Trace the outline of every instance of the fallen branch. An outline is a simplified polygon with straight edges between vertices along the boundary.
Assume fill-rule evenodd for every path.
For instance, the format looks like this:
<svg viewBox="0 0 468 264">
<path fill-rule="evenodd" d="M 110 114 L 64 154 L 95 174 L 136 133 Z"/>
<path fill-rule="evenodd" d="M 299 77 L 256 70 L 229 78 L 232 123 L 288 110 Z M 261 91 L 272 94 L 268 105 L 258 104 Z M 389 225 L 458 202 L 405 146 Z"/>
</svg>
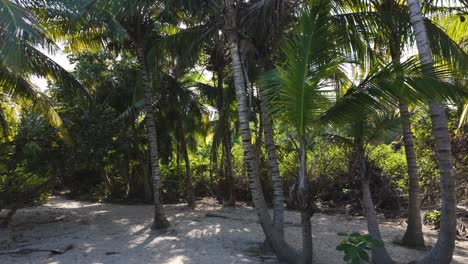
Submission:
<svg viewBox="0 0 468 264">
<path fill-rule="evenodd" d="M 44 222 L 45 221 L 38 222 L 40 221 L 33 222 L 35 221 L 28 222 L 24 222 L 9 226 L 11 227 L 9 228 L 13 228 L 24 225 L 32 224 L 36 225 L 41 224 L 46 224 L 58 222 L 63 220 L 67 217 L 64 215 L 61 216 L 56 218 L 52 220 Z"/>
<path fill-rule="evenodd" d="M 56 255 L 60 255 L 72 249 L 73 249 L 73 245 L 68 245 L 67 247 L 62 250 L 58 249 L 45 249 L 29 248 L 25 248 L 12 250 L 0 251 L 0 255 L 11 254 L 28 254 L 34 252 L 49 252 L 52 254 Z"/>
<path fill-rule="evenodd" d="M 25 238 L 31 238 L 36 240 L 40 240 L 44 239 L 53 238 L 57 237 L 64 236 L 76 233 L 80 231 L 81 230 L 76 230 L 74 231 L 67 232 L 65 233 L 57 234 L 46 236 L 28 236 Z"/>
</svg>

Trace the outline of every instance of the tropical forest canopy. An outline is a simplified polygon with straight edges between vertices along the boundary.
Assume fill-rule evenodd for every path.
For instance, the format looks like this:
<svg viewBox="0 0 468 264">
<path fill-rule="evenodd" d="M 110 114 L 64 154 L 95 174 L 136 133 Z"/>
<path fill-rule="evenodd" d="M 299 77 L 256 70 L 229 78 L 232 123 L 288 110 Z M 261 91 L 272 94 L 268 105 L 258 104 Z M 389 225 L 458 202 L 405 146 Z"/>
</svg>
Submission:
<svg viewBox="0 0 468 264">
<path fill-rule="evenodd" d="M 425 246 L 421 228 L 421 208 L 442 204 L 439 241 L 424 259 L 425 263 L 449 263 L 454 248 L 457 205 L 468 205 L 468 1 L 327 0 L 98 0 L 0 0 L 0 210 L 15 210 L 35 202 L 46 202 L 49 195 L 61 193 L 72 199 L 114 202 L 132 201 L 155 204 L 153 229 L 167 228 L 171 224 L 165 217 L 163 204 L 186 203 L 194 209 L 198 198 L 210 196 L 225 206 L 235 206 L 237 201 L 247 202 L 255 208 L 269 244 L 280 259 L 290 263 L 312 262 L 311 216 L 325 205 L 366 215 L 370 237 L 357 237 L 367 240 L 375 263 L 392 263 L 380 236 L 376 213 L 396 216 L 405 211 L 409 227 L 400 243 L 414 247 Z M 300 255 L 283 240 L 283 212 L 285 207 L 301 212 L 304 246 Z M 66 70 L 49 57 L 63 51 L 74 66 L 72 71 Z M 47 90 L 40 90 L 33 77 L 47 79 Z M 363 253 L 348 258 L 366 259 Z M 268 214 L 267 207 L 273 208 L 273 215 Z"/>
</svg>

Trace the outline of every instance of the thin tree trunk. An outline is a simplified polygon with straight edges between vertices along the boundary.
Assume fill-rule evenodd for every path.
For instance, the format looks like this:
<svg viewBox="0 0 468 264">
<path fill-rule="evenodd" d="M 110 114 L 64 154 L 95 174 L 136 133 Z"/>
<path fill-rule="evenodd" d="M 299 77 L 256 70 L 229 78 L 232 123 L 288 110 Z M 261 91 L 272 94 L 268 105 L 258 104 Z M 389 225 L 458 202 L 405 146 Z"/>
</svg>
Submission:
<svg viewBox="0 0 468 264">
<path fill-rule="evenodd" d="M 272 125 L 266 105 L 260 93 L 260 97 L 261 103 L 260 105 L 261 109 L 261 117 L 263 121 L 264 138 L 266 150 L 268 155 L 271 178 L 272 178 L 273 198 L 273 220 L 274 224 L 278 231 L 283 237 L 284 233 L 284 203 L 282 183 L 281 177 L 280 175 L 276 149 L 274 142 Z"/>
<path fill-rule="evenodd" d="M 226 169 L 225 167 L 226 189 L 227 193 L 226 196 L 227 198 L 225 204 L 224 202 L 224 206 L 231 207 L 235 206 L 234 185 L 233 171 L 232 160 L 231 148 L 230 137 L 230 133 L 229 128 L 227 128 L 224 133 L 223 138 L 223 146 L 225 153 L 225 159 Z"/>
<path fill-rule="evenodd" d="M 410 116 L 407 104 L 402 103 L 400 106 L 400 113 L 402 120 L 403 139 L 405 148 L 409 181 L 409 193 L 408 216 L 408 225 L 405 233 L 402 239 L 402 244 L 412 247 L 425 247 L 424 238 L 422 230 L 422 226 L 420 208 L 419 185 L 418 167 L 416 161 L 416 155 L 415 153 L 413 136 L 410 123 Z"/>
<path fill-rule="evenodd" d="M 313 246 L 312 235 L 311 222 L 310 197 L 308 180 L 307 173 L 307 155 L 306 140 L 304 135 L 300 135 L 299 157 L 300 163 L 297 196 L 298 203 L 301 211 L 301 223 L 302 227 L 303 247 L 303 256 L 305 264 L 311 264 L 313 259 Z"/>
<path fill-rule="evenodd" d="M 184 160 L 186 171 L 186 192 L 187 198 L 186 196 L 187 202 L 187 206 L 192 209 L 194 209 L 196 204 L 195 203 L 195 198 L 193 185 L 192 178 L 192 173 L 190 165 L 190 161 L 189 157 L 188 152 L 186 141 L 182 131 L 181 132 L 180 138 L 182 150 L 184 158 Z"/>
<path fill-rule="evenodd" d="M 141 166 L 142 171 L 144 179 L 143 180 L 144 194 L 144 198 L 146 202 L 150 202 L 152 199 L 153 194 L 152 196 L 151 184 L 151 180 L 148 173 L 148 168 L 147 164 L 144 159 L 144 163 Z"/>
<path fill-rule="evenodd" d="M 258 162 L 254 156 L 251 135 L 248 112 L 249 112 L 244 86 L 244 82 L 238 46 L 237 17 L 235 7 L 231 0 L 225 0 L 225 12 L 224 17 L 226 20 L 225 29 L 228 39 L 229 47 L 232 63 L 238 110 L 239 121 L 244 152 L 244 158 L 246 165 L 252 197 L 255 209 L 264 232 L 278 257 L 282 261 L 290 263 L 300 263 L 300 258 L 296 251 L 288 245 L 274 227 L 273 222 L 268 212 L 261 185 L 258 173 Z"/>
<path fill-rule="evenodd" d="M 224 102 L 223 81 L 222 70 L 218 70 L 218 81 L 217 85 L 218 93 L 218 98 L 217 105 L 219 116 L 219 124 L 221 132 L 222 142 L 222 147 L 225 154 L 225 180 L 226 188 L 224 188 L 226 192 L 225 197 L 226 203 L 225 201 L 224 206 L 230 207 L 235 206 L 234 186 L 233 169 L 232 163 L 231 144 L 231 139 L 229 119 L 227 113 L 224 108 Z"/>
<path fill-rule="evenodd" d="M 368 230 L 369 234 L 373 239 L 377 240 L 382 241 L 380 230 L 371 194 L 370 187 L 370 178 L 372 174 L 372 168 L 367 164 L 364 151 L 363 149 L 359 149 L 359 158 L 360 174 L 362 193 L 362 202 L 366 216 Z M 372 255 L 372 262 L 376 264 L 388 264 L 395 263 L 389 255 L 385 247 L 374 247 L 371 249 Z"/>
<path fill-rule="evenodd" d="M 7 228 L 11 220 L 15 214 L 18 208 L 14 206 L 10 208 L 9 211 L 5 217 L 0 224 L 0 228 Z"/>
<path fill-rule="evenodd" d="M 143 48 L 137 48 L 137 54 L 139 62 L 140 72 L 145 92 L 144 98 L 145 102 L 146 122 L 149 149 L 150 151 L 151 173 L 153 181 L 154 210 L 154 220 L 152 225 L 152 229 L 163 229 L 168 228 L 170 224 L 165 215 L 160 199 L 160 173 L 158 155 L 157 134 L 153 112 L 151 86 L 147 68 L 145 54 Z"/>
<path fill-rule="evenodd" d="M 441 196 L 441 211 L 440 230 L 438 239 L 435 245 L 428 255 L 418 262 L 420 263 L 430 263 L 447 264 L 451 262 L 455 245 L 456 231 L 456 180 L 455 173 L 452 161 L 451 144 L 450 142 L 446 116 L 443 108 L 439 105 L 429 101 L 429 110 L 432 122 L 432 130 L 435 140 L 437 158 L 440 174 Z M 410 19 L 415 35 L 421 64 L 433 66 L 433 61 L 427 33 L 423 19 L 419 0 L 408 0 L 407 2 L 409 7 Z M 432 66 L 425 74 L 431 75 L 434 72 Z"/>
<path fill-rule="evenodd" d="M 408 180 L 409 184 L 408 189 L 409 193 L 408 214 L 408 225 L 402 240 L 402 244 L 411 247 L 425 248 L 422 228 L 420 208 L 419 187 L 419 176 L 414 145 L 413 135 L 411 129 L 410 116 L 408 108 L 408 105 L 403 97 L 400 101 L 399 107 L 402 125 L 403 140 L 404 144 L 407 164 Z M 389 43 L 391 56 L 394 63 L 400 63 L 401 55 L 401 38 L 397 29 L 393 22 L 391 22 L 391 26 L 392 34 Z M 392 0 L 386 0 L 387 9 L 391 12 L 393 11 L 392 4 Z"/>
</svg>

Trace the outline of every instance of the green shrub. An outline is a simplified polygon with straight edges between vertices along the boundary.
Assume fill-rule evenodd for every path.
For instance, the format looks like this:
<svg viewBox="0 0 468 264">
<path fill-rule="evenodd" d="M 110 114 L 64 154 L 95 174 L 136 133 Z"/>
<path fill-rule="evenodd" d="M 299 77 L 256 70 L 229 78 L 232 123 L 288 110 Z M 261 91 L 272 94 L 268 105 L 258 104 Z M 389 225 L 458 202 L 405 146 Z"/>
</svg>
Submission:
<svg viewBox="0 0 468 264">
<path fill-rule="evenodd" d="M 438 226 L 440 225 L 440 221 L 441 211 L 439 210 L 432 210 L 425 214 L 424 219 L 424 223 L 426 224 L 435 225 L 433 226 Z"/>
<path fill-rule="evenodd" d="M 363 261 L 370 262 L 369 251 L 374 247 L 383 247 L 384 245 L 382 241 L 377 240 L 373 239 L 370 235 L 366 234 L 367 235 L 361 234 L 356 232 L 349 234 L 343 232 L 339 232 L 338 235 L 344 238 L 339 242 L 339 245 L 335 248 L 339 251 L 343 251 L 345 255 L 344 255 L 343 259 L 346 263 L 359 264 Z"/>
</svg>

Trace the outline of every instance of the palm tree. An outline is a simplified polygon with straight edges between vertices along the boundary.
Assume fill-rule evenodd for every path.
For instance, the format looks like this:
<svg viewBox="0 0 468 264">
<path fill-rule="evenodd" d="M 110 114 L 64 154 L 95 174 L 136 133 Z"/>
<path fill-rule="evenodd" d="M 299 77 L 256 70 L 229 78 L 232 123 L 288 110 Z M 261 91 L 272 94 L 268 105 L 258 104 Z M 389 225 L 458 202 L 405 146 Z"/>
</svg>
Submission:
<svg viewBox="0 0 468 264">
<path fill-rule="evenodd" d="M 396 62 L 400 60 L 401 54 L 404 46 L 413 46 L 413 36 L 410 34 L 411 28 L 410 20 L 404 5 L 404 1 L 392 0 L 386 0 L 382 1 L 366 1 L 359 3 L 351 1 L 337 1 L 352 12 L 349 14 L 340 14 L 336 16 L 340 20 L 344 20 L 351 25 L 351 28 L 362 29 L 358 32 L 365 40 L 375 43 L 374 46 L 378 49 L 377 53 L 382 55 L 382 50 L 388 49 L 392 60 Z M 414 247 L 424 247 L 424 241 L 420 214 L 419 203 L 418 168 L 416 162 L 413 139 L 409 117 L 408 104 L 404 98 L 400 98 L 401 102 L 399 106 L 402 124 L 403 138 L 407 160 L 409 181 L 409 188 L 408 226 L 402 241 L 403 244 Z M 455 65 L 467 61 L 467 56 L 453 40 L 449 38 L 443 30 L 431 20 L 425 19 L 424 22 L 429 29 L 431 46 L 434 53 L 442 59 Z"/>
<path fill-rule="evenodd" d="M 190 167 L 189 150 L 192 149 L 196 149 L 196 135 L 206 136 L 206 127 L 203 116 L 204 116 L 206 111 L 199 101 L 195 94 L 187 88 L 180 82 L 177 79 L 167 76 L 170 81 L 170 87 L 165 88 L 166 97 L 168 97 L 168 104 L 172 104 L 163 108 L 161 105 L 160 113 L 161 111 L 165 117 L 167 123 L 173 122 L 173 120 L 178 120 L 173 124 L 174 136 L 180 147 L 180 151 L 184 160 L 186 172 L 185 184 L 186 186 L 186 197 L 188 208 L 195 209 L 195 195 L 194 191 L 191 166 Z"/>
<path fill-rule="evenodd" d="M 330 12 L 331 6 L 328 1 L 310 1 L 303 9 L 299 18 L 298 27 L 291 40 L 285 41 L 282 47 L 282 51 L 285 55 L 286 63 L 268 76 L 265 81 L 269 88 L 267 97 L 270 105 L 269 110 L 273 113 L 280 113 L 295 129 L 298 144 L 297 149 L 299 161 L 299 168 L 297 190 L 297 200 L 301 213 L 301 218 L 303 238 L 303 255 L 306 263 L 312 263 L 312 235 L 310 219 L 313 213 L 311 202 L 312 197 L 309 191 L 307 172 L 307 161 L 308 137 L 311 128 L 317 125 L 321 114 L 331 104 L 330 99 L 333 89 L 330 89 L 330 80 L 339 70 L 339 66 L 346 61 L 344 57 L 340 55 L 338 47 L 343 39 L 335 38 Z"/>
<path fill-rule="evenodd" d="M 440 173 L 441 191 L 441 202 L 442 200 L 441 211 L 440 230 L 438 239 L 434 247 L 429 254 L 420 261 L 420 263 L 450 263 L 455 245 L 456 231 L 456 190 L 455 173 L 452 160 L 451 145 L 449 135 L 446 115 L 442 106 L 432 101 L 429 101 L 429 110 L 432 122 L 432 129 L 435 141 L 438 165 Z M 421 63 L 429 66 L 425 74 L 429 75 L 433 75 L 433 61 L 428 36 L 421 11 L 420 0 L 407 0 L 408 4 L 410 19 L 414 32 Z"/>
<path fill-rule="evenodd" d="M 399 120 L 391 117 L 391 115 L 367 113 L 360 109 L 353 107 L 353 111 L 360 111 L 358 118 L 347 118 L 345 125 L 338 125 L 338 135 L 333 136 L 347 145 L 352 149 L 353 157 L 350 157 L 358 164 L 359 172 L 359 178 L 361 182 L 362 203 L 367 222 L 368 231 L 371 237 L 376 240 L 382 241 L 382 238 L 372 197 L 370 187 L 370 181 L 373 174 L 373 170 L 372 163 L 367 156 L 369 144 L 374 143 L 381 138 L 383 134 L 390 132 L 396 128 Z M 375 247 L 371 249 L 372 253 L 372 263 L 394 263 L 394 262 L 384 247 Z M 348 93 L 333 107 L 324 115 L 329 115 L 345 104 L 350 95 Z M 343 108 L 338 111 L 343 111 Z"/>
<path fill-rule="evenodd" d="M 40 50 L 48 50 L 53 53 L 58 51 L 58 47 L 49 37 L 41 26 L 37 21 L 35 16 L 25 6 L 29 1 L 21 1 L 1 0 L 0 5 L 0 89 L 1 96 L 5 96 L 19 102 L 22 100 L 32 102 L 33 110 L 41 114 L 49 123 L 60 131 L 63 137 L 67 142 L 72 143 L 69 137 L 61 119 L 54 109 L 53 104 L 46 95 L 31 83 L 29 79 L 32 75 L 49 78 L 65 89 L 70 93 L 75 94 L 79 91 L 81 95 L 87 95 L 87 91 L 83 87 L 73 76 L 52 60 Z M 3 112 L 0 116 L 1 121 L 6 127 L 6 121 L 3 117 Z"/>
<path fill-rule="evenodd" d="M 216 29 L 221 30 L 227 41 L 227 47 L 231 59 L 236 95 L 239 123 L 244 151 L 244 155 L 253 203 L 266 237 L 272 246 L 279 259 L 291 263 L 296 263 L 300 261 L 300 257 L 283 239 L 281 233 L 277 231 L 268 212 L 261 185 L 258 173 L 258 161 L 254 153 L 251 137 L 250 122 L 250 111 L 245 92 L 245 85 L 246 81 L 244 77 L 243 67 L 239 47 L 239 13 L 245 1 L 226 0 L 220 1 L 206 1 L 202 0 L 196 1 L 178 0 L 180 1 L 166 1 L 169 9 L 181 7 L 192 12 L 194 16 L 207 17 L 213 17 L 218 20 L 220 27 Z"/>
<path fill-rule="evenodd" d="M 334 124 L 344 124 L 350 128 L 346 135 L 354 139 L 347 143 L 353 146 L 359 158 L 363 198 L 367 218 L 369 234 L 375 239 L 381 240 L 379 228 L 370 194 L 368 183 L 370 170 L 366 157 L 365 150 L 366 145 L 382 132 L 381 128 L 387 128 L 387 124 L 400 122 L 397 118 L 390 122 L 381 122 L 381 117 L 385 117 L 401 104 L 401 98 L 405 98 L 410 103 L 422 105 L 430 98 L 438 102 L 466 97 L 466 92 L 461 88 L 439 80 L 448 78 L 452 72 L 445 69 L 434 70 L 434 76 L 423 76 L 422 73 L 427 66 L 418 64 L 416 58 L 412 58 L 402 63 L 396 61 L 382 68 L 377 68 L 369 73 L 359 85 L 351 87 L 343 97 L 323 115 L 322 120 Z M 384 248 L 374 248 L 372 252 L 375 263 L 394 263 Z"/>
<path fill-rule="evenodd" d="M 164 229 L 171 225 L 166 218 L 160 199 L 160 175 L 157 139 L 157 133 L 155 125 L 153 102 L 153 84 L 156 83 L 154 71 L 147 65 L 152 65 L 148 59 L 150 49 L 159 36 L 154 18 L 159 6 L 153 1 L 122 0 L 114 1 L 91 1 L 87 0 L 77 1 L 62 1 L 48 0 L 54 3 L 45 9 L 47 24 L 57 37 L 68 39 L 70 48 L 86 48 L 103 46 L 110 49 L 120 49 L 125 46 L 133 50 L 139 65 L 140 75 L 144 92 L 144 101 L 145 119 L 150 156 L 151 172 L 153 183 L 154 207 L 155 211 L 152 229 Z"/>
<path fill-rule="evenodd" d="M 61 119 L 47 95 L 34 86 L 29 79 L 32 75 L 47 78 L 54 81 L 69 93 L 76 95 L 87 95 L 87 92 L 75 78 L 41 51 L 41 49 L 56 52 L 58 48 L 39 24 L 32 12 L 26 8 L 27 1 L 0 0 L 0 101 L 14 102 L 13 106 L 20 105 L 31 108 L 35 112 L 39 114 L 60 132 L 61 137 L 69 146 L 73 143 Z M 29 190 L 27 194 L 16 196 L 13 204 L 1 204 L 12 208 L 2 223 L 7 224 L 19 206 L 31 199 L 29 194 L 36 195 L 51 186 L 55 179 L 51 174 L 46 181 Z M 3 107 L 0 107 L 0 122 L 4 138 L 8 141 L 9 127 L 8 119 Z"/>
</svg>

